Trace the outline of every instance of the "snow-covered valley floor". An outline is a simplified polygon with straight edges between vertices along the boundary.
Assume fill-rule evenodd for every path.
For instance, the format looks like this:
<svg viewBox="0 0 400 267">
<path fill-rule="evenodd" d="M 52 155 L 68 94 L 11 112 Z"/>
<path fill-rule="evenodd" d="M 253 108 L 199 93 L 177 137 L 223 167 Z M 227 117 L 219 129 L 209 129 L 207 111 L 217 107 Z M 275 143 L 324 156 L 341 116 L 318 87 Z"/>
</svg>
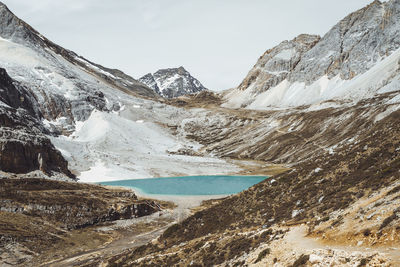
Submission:
<svg viewBox="0 0 400 267">
<path fill-rule="evenodd" d="M 176 151 L 181 148 L 189 148 L 195 151 L 200 149 L 201 145 L 189 141 L 184 138 L 174 135 L 165 127 L 161 126 L 159 121 L 172 121 L 176 124 L 180 117 L 187 114 L 182 114 L 183 110 L 154 102 L 132 98 L 131 101 L 137 101 L 141 103 L 125 103 L 122 109 L 118 112 L 103 112 L 94 110 L 87 121 L 76 123 L 76 130 L 69 136 L 52 137 L 52 142 L 62 153 L 64 157 L 68 160 L 70 169 L 77 173 L 79 179 L 83 182 L 96 182 L 129 179 L 189 175 L 210 175 L 234 173 L 240 170 L 237 166 L 220 159 L 209 156 L 204 157 L 172 154 L 168 152 Z"/>
</svg>

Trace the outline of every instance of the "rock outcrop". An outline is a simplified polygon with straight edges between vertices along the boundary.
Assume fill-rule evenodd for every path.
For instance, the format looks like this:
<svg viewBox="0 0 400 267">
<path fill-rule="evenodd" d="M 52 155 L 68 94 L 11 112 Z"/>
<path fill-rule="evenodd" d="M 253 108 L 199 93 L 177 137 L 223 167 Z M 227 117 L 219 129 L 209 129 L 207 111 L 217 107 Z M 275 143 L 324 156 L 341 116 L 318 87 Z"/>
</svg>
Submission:
<svg viewBox="0 0 400 267">
<path fill-rule="evenodd" d="M 73 229 L 85 227 L 107 221 L 113 221 L 121 219 L 128 219 L 145 216 L 160 210 L 154 201 L 139 200 L 135 194 L 131 191 L 121 189 L 111 190 L 106 189 L 100 186 L 92 185 L 86 185 L 78 183 L 70 183 L 40 179 L 6 179 L 0 180 L 1 189 L 0 192 L 0 212 L 4 212 L 19 213 L 28 216 L 45 218 L 50 221 L 58 221 L 63 223 L 60 225 L 64 228 Z"/>
<path fill-rule="evenodd" d="M 363 8 L 347 16 L 337 24 L 311 49 L 307 52 L 291 74 L 289 80 L 292 82 L 305 82 L 309 84 L 319 79 L 321 76 L 326 75 L 330 78 L 339 75 L 341 79 L 347 80 L 365 72 L 375 65 L 379 61 L 391 54 L 400 47 L 400 1 L 396 0 L 393 0 L 383 3 L 379 1 L 375 1 Z"/>
<path fill-rule="evenodd" d="M 110 226 L 114 220 L 131 219 L 148 215 L 160 210 L 160 206 L 155 202 L 148 200 L 138 200 L 135 194 L 130 190 L 105 188 L 97 185 L 56 181 L 47 179 L 22 178 L 20 179 L 0 179 L 0 261 L 2 266 L 41 266 L 45 260 L 42 257 L 48 254 L 49 260 L 55 260 L 67 250 L 71 249 L 72 255 L 83 252 L 83 248 L 103 246 L 115 238 L 116 231 L 111 234 L 112 229 L 105 233 L 94 228 L 105 222 L 104 226 Z M 138 230 L 135 227 L 131 234 L 137 234 Z M 127 234 L 126 227 L 122 234 Z M 59 248 L 60 252 L 54 253 Z M 91 242 L 95 242 L 92 247 Z"/>
<path fill-rule="evenodd" d="M 262 92 L 276 85 L 285 79 L 296 67 L 306 52 L 308 51 L 319 42 L 320 37 L 316 35 L 310 35 L 302 34 L 290 41 L 284 41 L 277 46 L 265 52 L 259 59 L 256 64 L 243 81 L 239 87 L 240 90 L 246 90 L 251 85 L 257 89 L 254 91 Z"/>
<path fill-rule="evenodd" d="M 0 68 L 0 170 L 2 171 L 20 174 L 21 173 L 27 173 L 36 170 L 40 170 L 47 174 L 52 174 L 52 172 L 62 173 L 73 179 L 74 175 L 68 170 L 68 164 L 59 151 L 57 151 L 45 134 L 48 131 L 43 127 L 38 119 L 41 117 L 40 113 L 33 102 L 35 99 L 30 95 L 26 89 L 16 83 L 10 78 L 5 70 Z"/>
<path fill-rule="evenodd" d="M 36 101 L 33 95 L 27 90 L 23 87 L 17 85 L 15 81 L 12 80 L 5 69 L 0 68 L 0 101 L 12 108 L 18 109 L 21 108 L 26 110 L 30 114 L 34 117 L 38 119 L 40 118 L 40 112 L 37 106 L 38 106 Z"/>
<path fill-rule="evenodd" d="M 139 79 L 139 81 L 145 84 L 154 90 L 158 94 L 164 97 L 169 98 L 173 98 L 185 95 L 197 93 L 202 91 L 207 90 L 198 80 L 191 76 L 189 72 L 182 67 L 178 68 L 174 68 L 164 69 L 159 70 L 153 74 L 149 73 Z"/>
</svg>

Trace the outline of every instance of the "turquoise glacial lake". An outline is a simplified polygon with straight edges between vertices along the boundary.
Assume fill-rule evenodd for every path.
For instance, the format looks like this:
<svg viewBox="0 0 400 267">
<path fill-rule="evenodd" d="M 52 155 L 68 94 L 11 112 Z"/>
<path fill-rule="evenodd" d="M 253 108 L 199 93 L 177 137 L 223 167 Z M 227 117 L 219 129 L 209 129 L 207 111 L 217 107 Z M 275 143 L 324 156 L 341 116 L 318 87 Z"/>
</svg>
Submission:
<svg viewBox="0 0 400 267">
<path fill-rule="evenodd" d="M 219 175 L 215 176 L 195 176 L 173 177 L 160 178 L 138 179 L 105 182 L 101 182 L 102 185 L 119 186 L 135 189 L 145 194 L 154 195 L 220 195 L 234 194 L 242 191 L 268 178 L 267 176 L 230 176 Z"/>
</svg>

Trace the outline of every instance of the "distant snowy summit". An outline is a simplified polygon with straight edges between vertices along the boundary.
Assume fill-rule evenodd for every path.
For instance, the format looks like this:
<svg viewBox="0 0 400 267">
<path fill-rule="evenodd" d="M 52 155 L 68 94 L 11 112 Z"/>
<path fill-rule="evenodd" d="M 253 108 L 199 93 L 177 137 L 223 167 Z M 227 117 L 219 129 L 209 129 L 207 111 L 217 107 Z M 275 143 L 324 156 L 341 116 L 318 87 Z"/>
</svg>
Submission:
<svg viewBox="0 0 400 267">
<path fill-rule="evenodd" d="M 138 80 L 154 90 L 158 94 L 162 96 L 167 98 L 171 98 L 178 97 L 183 95 L 192 94 L 205 90 L 207 90 L 196 78 L 192 77 L 190 73 L 182 67 L 177 68 L 173 68 L 161 69 L 153 74 L 149 73 Z"/>
</svg>

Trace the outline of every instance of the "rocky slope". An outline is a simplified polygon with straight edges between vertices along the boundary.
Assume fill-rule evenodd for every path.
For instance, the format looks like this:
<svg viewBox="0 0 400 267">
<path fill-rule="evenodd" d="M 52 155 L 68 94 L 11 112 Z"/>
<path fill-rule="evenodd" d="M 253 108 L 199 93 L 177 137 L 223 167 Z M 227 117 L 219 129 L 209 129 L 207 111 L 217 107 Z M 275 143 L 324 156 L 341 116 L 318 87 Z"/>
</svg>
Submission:
<svg viewBox="0 0 400 267">
<path fill-rule="evenodd" d="M 64 116 L 68 124 L 73 126 L 74 122 L 87 119 L 93 109 L 104 110 L 116 110 L 121 107 L 110 98 L 108 104 L 102 89 L 107 88 L 119 89 L 127 93 L 151 98 L 156 96 L 152 90 L 128 76 L 117 70 L 111 70 L 91 62 L 51 42 L 15 15 L 2 3 L 0 9 L 1 18 L 0 25 L 1 48 L 0 61 L 11 77 L 21 83 L 26 85 L 34 96 L 44 118 L 51 121 Z"/>
<path fill-rule="evenodd" d="M 232 196 L 198 212 L 181 223 L 167 230 L 160 239 L 146 246 L 109 258 L 106 262 L 120 266 L 134 265 L 143 266 L 164 264 L 182 266 L 192 265 L 205 266 L 213 265 L 228 266 L 241 266 L 246 265 L 263 266 L 277 263 L 277 266 L 292 266 L 304 253 L 306 266 L 312 266 L 311 260 L 316 264 L 335 264 L 339 266 L 351 266 L 360 264 L 365 261 L 373 266 L 389 266 L 390 262 L 396 266 L 400 259 L 395 250 L 391 253 L 381 253 L 392 247 L 397 249 L 399 245 L 398 213 L 399 205 L 400 158 L 399 111 L 397 111 L 363 129 L 354 140 L 350 140 L 332 149 L 309 154 L 306 160 L 292 166 L 292 170 L 286 173 L 265 181 L 237 195 Z M 291 241 L 293 232 L 298 230 L 297 225 L 306 224 L 306 231 L 294 238 L 301 240 L 306 235 L 319 241 L 318 246 L 307 247 L 308 241 L 300 242 L 295 246 L 286 242 Z M 268 247 L 268 252 L 258 256 Z M 91 264 L 95 265 L 100 264 L 101 260 Z M 323 116 L 325 112 L 317 111 Z"/>
<path fill-rule="evenodd" d="M 120 89 L 138 95 L 145 97 L 155 97 L 154 93 L 148 88 L 131 77 L 118 70 L 106 68 L 100 65 L 93 63 L 69 50 L 63 48 L 52 42 L 38 32 L 25 22 L 13 14 L 7 7 L 7 6 L 0 2 L 0 9 L 2 20 L 1 19 L 0 35 L 2 38 L 17 44 L 20 44 L 26 46 L 47 58 L 54 57 L 54 53 L 71 63 L 76 64 L 91 74 L 101 78 Z M 63 70 L 57 70 L 66 75 L 67 70 L 61 71 Z M 73 80 L 74 77 L 67 77 Z"/>
<path fill-rule="evenodd" d="M 0 68 L 0 137 L 0 170 L 13 173 L 27 173 L 35 170 L 39 170 L 51 176 L 53 172 L 58 173 L 62 173 L 73 179 L 74 175 L 68 170 L 68 164 L 59 151 L 57 151 L 49 139 L 45 134 L 49 132 L 43 127 L 39 121 L 41 117 L 40 112 L 35 104 L 35 98 L 30 94 L 28 90 L 11 79 L 5 70 Z"/>
<path fill-rule="evenodd" d="M 98 246 L 110 238 L 106 235 L 90 231 L 90 226 L 95 226 L 105 222 L 142 217 L 153 213 L 159 210 L 160 206 L 153 201 L 139 200 L 132 191 L 120 189 L 106 189 L 100 186 L 77 183 L 64 182 L 41 179 L 0 179 L 0 261 L 2 266 L 37 266 L 44 258 L 49 256 L 53 260 L 57 258 L 57 254 L 66 252 L 74 247 L 83 249 L 92 241 Z M 55 255 L 51 251 L 58 247 L 63 248 L 64 252 L 57 251 Z M 79 240 L 79 235 L 94 240 Z M 80 233 L 77 237 L 77 231 Z M 72 242 L 81 242 L 76 244 Z"/>
<path fill-rule="evenodd" d="M 163 69 L 159 70 L 153 74 L 149 73 L 139 79 L 139 81 L 145 84 L 154 90 L 158 94 L 162 96 L 167 98 L 171 98 L 178 97 L 184 95 L 197 93 L 201 91 L 207 90 L 198 80 L 191 76 L 189 72 L 182 67 L 175 68 Z"/>
<path fill-rule="evenodd" d="M 383 92 L 388 92 L 399 85 L 398 68 L 400 37 L 399 31 L 400 11 L 400 2 L 395 0 L 382 3 L 377 0 L 364 8 L 352 13 L 343 19 L 321 38 L 315 36 L 301 35 L 290 41 L 286 41 L 265 53 L 257 63 L 240 86 L 227 94 L 225 99 L 227 107 L 246 107 L 250 109 L 265 109 L 269 107 L 292 107 L 315 104 L 330 100 L 355 102 Z M 391 61 L 393 66 L 389 66 Z"/>
<path fill-rule="evenodd" d="M 307 51 L 309 50 L 319 42 L 321 38 L 319 36 L 302 34 L 290 41 L 284 41 L 277 46 L 265 52 L 260 58 L 244 80 L 239 86 L 239 90 L 245 90 L 252 86 L 256 88 L 255 90 L 260 93 L 263 92 L 285 80 L 290 73 L 293 72 L 299 62 Z"/>
</svg>

